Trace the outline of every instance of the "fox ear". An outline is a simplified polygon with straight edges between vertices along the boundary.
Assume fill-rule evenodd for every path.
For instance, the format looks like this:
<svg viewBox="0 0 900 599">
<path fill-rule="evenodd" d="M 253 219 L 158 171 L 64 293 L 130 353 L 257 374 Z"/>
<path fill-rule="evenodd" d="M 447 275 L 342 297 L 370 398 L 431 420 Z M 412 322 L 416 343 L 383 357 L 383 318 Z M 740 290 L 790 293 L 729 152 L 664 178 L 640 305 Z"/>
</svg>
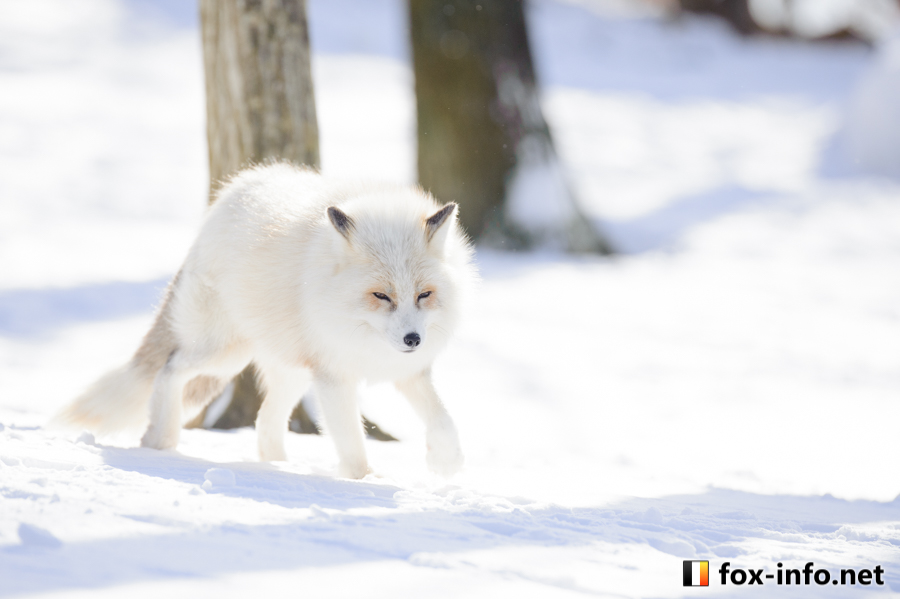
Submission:
<svg viewBox="0 0 900 599">
<path fill-rule="evenodd" d="M 335 228 L 343 237 L 349 241 L 350 237 L 350 234 L 354 228 L 354 221 L 347 215 L 339 209 L 335 207 L 326 208 L 329 219 Z"/>
<path fill-rule="evenodd" d="M 442 249 L 445 244 L 447 236 L 457 212 L 458 205 L 453 202 L 447 204 L 437 212 L 425 220 L 426 236 L 426 241 L 433 247 Z"/>
</svg>

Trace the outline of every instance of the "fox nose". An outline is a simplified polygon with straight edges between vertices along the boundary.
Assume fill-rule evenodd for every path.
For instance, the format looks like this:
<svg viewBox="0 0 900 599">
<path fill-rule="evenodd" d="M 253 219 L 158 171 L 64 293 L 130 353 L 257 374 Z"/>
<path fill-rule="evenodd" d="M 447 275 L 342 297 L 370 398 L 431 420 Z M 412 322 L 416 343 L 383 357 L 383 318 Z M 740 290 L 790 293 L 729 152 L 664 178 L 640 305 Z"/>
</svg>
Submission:
<svg viewBox="0 0 900 599">
<path fill-rule="evenodd" d="M 411 348 L 417 347 L 421 342 L 420 336 L 416 333 L 408 333 L 403 339 L 405 345 Z"/>
</svg>

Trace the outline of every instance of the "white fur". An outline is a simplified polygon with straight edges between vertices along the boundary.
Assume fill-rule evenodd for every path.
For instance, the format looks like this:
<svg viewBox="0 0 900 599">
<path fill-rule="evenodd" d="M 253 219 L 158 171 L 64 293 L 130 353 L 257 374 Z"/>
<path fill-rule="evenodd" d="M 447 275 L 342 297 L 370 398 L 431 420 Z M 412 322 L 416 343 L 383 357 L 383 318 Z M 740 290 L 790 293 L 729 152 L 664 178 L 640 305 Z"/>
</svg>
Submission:
<svg viewBox="0 0 900 599">
<path fill-rule="evenodd" d="M 130 363 L 100 380 L 60 415 L 56 421 L 106 432 L 145 422 L 149 404 L 149 423 L 141 445 L 164 450 L 176 447 L 184 419 L 182 405 L 196 409 L 251 361 L 257 366 L 266 395 L 256 423 L 262 460 L 285 460 L 284 436 L 290 411 L 311 383 L 315 385 L 326 427 L 336 444 L 342 475 L 359 479 L 368 471 L 355 390 L 360 381 L 394 381 L 426 423 L 429 467 L 446 476 L 461 468 L 462 458 L 455 426 L 431 384 L 430 367 L 457 324 L 464 293 L 475 276 L 468 243 L 458 227 L 454 207 L 438 227 L 428 221 L 441 207 L 427 194 L 415 188 L 328 180 L 313 172 L 284 164 L 275 164 L 242 171 L 221 191 L 169 292 L 153 328 Z M 328 217 L 328 207 L 336 207 L 351 222 L 343 231 Z M 411 348 L 404 338 L 415 332 L 421 343 Z M 376 292 L 388 296 L 389 301 L 373 296 Z"/>
</svg>

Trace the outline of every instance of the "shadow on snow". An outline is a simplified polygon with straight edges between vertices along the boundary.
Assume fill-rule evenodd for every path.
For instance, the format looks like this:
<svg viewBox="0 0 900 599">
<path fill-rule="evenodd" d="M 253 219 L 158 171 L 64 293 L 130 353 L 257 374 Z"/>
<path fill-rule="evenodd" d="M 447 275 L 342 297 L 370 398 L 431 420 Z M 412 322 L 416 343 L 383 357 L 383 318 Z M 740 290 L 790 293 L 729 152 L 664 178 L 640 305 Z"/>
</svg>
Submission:
<svg viewBox="0 0 900 599">
<path fill-rule="evenodd" d="M 620 221 L 605 220 L 599 226 L 607 234 L 617 251 L 628 254 L 657 250 L 664 250 L 676 248 L 679 240 L 695 226 L 711 221 L 717 218 L 747 210 L 773 200 L 775 193 L 750 190 L 734 185 L 709 190 L 693 195 L 686 196 L 655 211 L 637 218 Z"/>
<path fill-rule="evenodd" d="M 65 326 L 86 322 L 94 322 L 126 317 L 149 312 L 157 305 L 170 278 L 141 282 L 115 282 L 92 284 L 69 288 L 23 289 L 0 290 L 0 336 L 19 338 L 46 336 Z"/>
</svg>

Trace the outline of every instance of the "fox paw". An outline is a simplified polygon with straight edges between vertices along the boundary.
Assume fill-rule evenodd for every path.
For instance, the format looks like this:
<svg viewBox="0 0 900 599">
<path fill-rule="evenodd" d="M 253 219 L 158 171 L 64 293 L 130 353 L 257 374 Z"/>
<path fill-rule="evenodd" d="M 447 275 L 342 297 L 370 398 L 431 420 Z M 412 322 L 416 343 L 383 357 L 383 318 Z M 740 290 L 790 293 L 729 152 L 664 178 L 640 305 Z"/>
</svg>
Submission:
<svg viewBox="0 0 900 599">
<path fill-rule="evenodd" d="M 341 478 L 360 479 L 372 472 L 365 460 L 344 461 L 342 460 L 339 465 L 338 469 L 338 473 Z"/>
<path fill-rule="evenodd" d="M 265 441 L 260 438 L 258 445 L 260 460 L 265 462 L 278 461 L 287 461 L 287 455 L 283 443 L 281 444 Z"/>
<path fill-rule="evenodd" d="M 163 450 L 171 450 L 177 447 L 179 439 L 179 435 L 177 429 L 174 433 L 152 426 L 150 426 L 141 439 L 141 447 Z"/>
<path fill-rule="evenodd" d="M 455 431 L 448 431 L 441 434 L 433 434 L 428 437 L 427 446 L 426 462 L 429 470 L 443 477 L 450 477 L 461 470 L 464 462 L 464 456 L 461 450 Z"/>
</svg>

